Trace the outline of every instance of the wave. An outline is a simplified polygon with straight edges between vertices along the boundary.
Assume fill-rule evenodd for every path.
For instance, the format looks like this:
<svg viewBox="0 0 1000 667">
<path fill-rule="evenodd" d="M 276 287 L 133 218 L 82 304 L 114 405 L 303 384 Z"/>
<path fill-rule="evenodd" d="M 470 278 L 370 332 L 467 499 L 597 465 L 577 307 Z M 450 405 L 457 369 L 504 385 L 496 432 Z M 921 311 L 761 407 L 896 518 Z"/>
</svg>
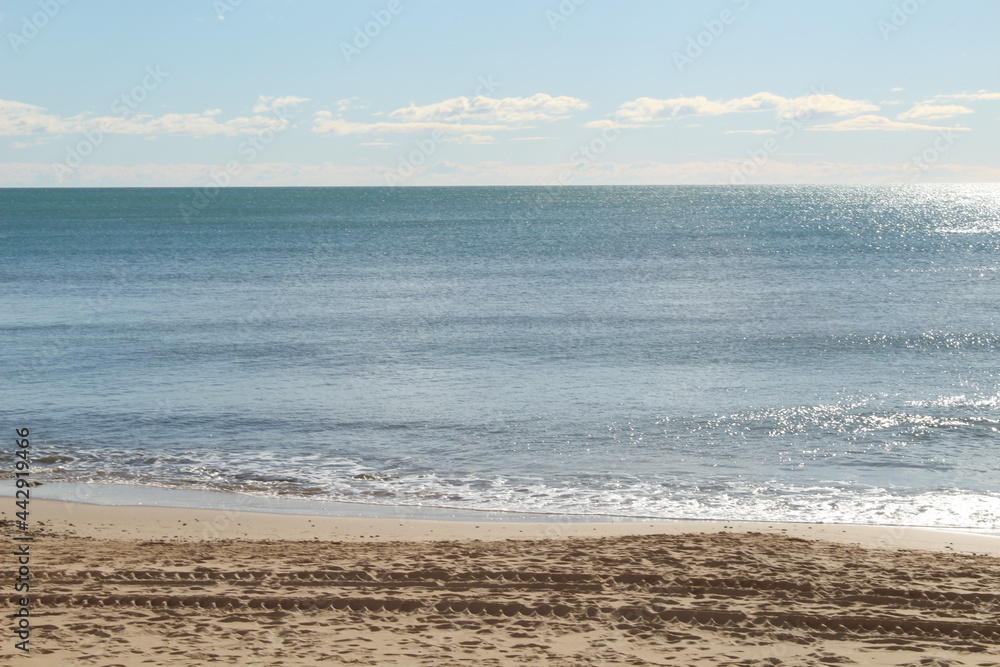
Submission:
<svg viewBox="0 0 1000 667">
<path fill-rule="evenodd" d="M 49 474 L 48 481 L 130 484 L 248 493 L 254 495 L 358 503 L 493 511 L 702 520 L 746 520 L 990 528 L 1000 527 L 1000 493 L 950 488 L 927 490 L 873 486 L 841 481 L 826 481 L 800 485 L 774 480 L 764 482 L 709 478 L 695 483 L 684 479 L 659 476 L 579 475 L 557 479 L 497 477 L 489 478 L 441 473 L 401 474 L 355 464 L 348 467 L 355 473 L 325 471 L 306 477 L 250 471 L 242 472 L 205 469 L 184 478 L 140 474 L 133 470 L 86 474 L 76 467 L 72 474 Z"/>
</svg>

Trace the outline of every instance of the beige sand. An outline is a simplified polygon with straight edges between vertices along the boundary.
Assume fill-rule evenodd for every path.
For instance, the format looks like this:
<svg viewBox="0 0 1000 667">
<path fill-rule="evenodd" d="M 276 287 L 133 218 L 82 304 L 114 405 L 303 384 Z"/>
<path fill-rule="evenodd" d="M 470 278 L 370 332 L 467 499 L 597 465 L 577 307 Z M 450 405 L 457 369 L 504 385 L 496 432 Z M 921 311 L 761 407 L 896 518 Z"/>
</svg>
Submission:
<svg viewBox="0 0 1000 667">
<path fill-rule="evenodd" d="M 1000 665 L 1000 538 L 914 529 L 766 524 L 529 524 L 353 519 L 142 507 L 112 507 L 32 500 L 31 588 L 31 657 L 18 656 L 9 630 L 0 647 L 0 663 L 43 665 L 428 665 Z M 13 545 L 13 500 L 7 498 L 1 514 L 7 543 Z M 14 556 L 9 556 L 2 583 L 8 605 L 13 601 Z"/>
</svg>

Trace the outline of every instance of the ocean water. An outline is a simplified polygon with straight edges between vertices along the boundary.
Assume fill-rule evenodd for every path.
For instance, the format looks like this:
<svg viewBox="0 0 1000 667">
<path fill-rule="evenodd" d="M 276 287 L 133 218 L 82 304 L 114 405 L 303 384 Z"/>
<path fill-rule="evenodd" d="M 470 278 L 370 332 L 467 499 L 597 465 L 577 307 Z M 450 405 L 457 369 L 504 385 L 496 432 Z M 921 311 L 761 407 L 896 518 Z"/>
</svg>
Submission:
<svg viewBox="0 0 1000 667">
<path fill-rule="evenodd" d="M 0 425 L 31 428 L 38 481 L 122 483 L 392 505 L 673 518 L 788 520 L 998 528 L 1000 517 L 1000 185 L 841 187 L 294 188 L 264 189 L 0 189 Z"/>
</svg>

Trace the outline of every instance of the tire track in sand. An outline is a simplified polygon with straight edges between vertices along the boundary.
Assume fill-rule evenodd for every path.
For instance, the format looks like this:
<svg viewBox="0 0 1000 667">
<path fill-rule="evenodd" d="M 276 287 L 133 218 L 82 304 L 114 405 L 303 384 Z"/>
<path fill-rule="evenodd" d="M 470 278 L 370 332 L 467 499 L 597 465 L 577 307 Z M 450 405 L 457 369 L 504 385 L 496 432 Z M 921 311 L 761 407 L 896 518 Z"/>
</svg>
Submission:
<svg viewBox="0 0 1000 667">
<path fill-rule="evenodd" d="M 780 648 L 790 664 L 828 665 L 845 657 L 816 649 L 823 641 L 852 642 L 869 650 L 975 656 L 976 664 L 991 664 L 984 656 L 1000 655 L 1000 561 L 972 556 L 871 550 L 758 534 L 464 543 L 252 543 L 235 541 L 193 545 L 164 542 L 131 543 L 130 558 L 114 557 L 129 544 L 63 538 L 67 556 L 37 566 L 32 602 L 40 630 L 38 639 L 82 654 L 115 632 L 156 644 L 163 665 L 178 654 L 177 641 L 211 654 L 211 646 L 249 642 L 262 658 L 256 664 L 272 664 L 294 646 L 301 664 L 357 660 L 362 664 L 397 664 L 383 656 L 375 658 L 370 641 L 398 648 L 399 664 L 486 664 L 494 658 L 543 664 L 695 664 L 682 656 L 720 641 L 729 647 L 727 655 Z M 714 664 L 759 664 L 719 658 Z"/>
</svg>

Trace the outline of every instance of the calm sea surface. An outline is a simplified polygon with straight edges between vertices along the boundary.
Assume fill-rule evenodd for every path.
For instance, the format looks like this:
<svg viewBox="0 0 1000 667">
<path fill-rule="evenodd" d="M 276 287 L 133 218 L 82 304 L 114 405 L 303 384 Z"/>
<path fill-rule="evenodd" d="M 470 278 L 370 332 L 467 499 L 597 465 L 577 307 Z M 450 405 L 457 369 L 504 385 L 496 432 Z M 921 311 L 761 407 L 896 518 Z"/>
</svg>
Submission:
<svg viewBox="0 0 1000 667">
<path fill-rule="evenodd" d="M 36 480 L 123 483 L 377 503 L 525 511 L 665 517 L 863 522 L 997 528 L 1000 516 L 1000 186 L 838 187 L 381 188 L 0 190 L 0 418 L 13 449 L 14 427 L 31 427 Z"/>
</svg>

